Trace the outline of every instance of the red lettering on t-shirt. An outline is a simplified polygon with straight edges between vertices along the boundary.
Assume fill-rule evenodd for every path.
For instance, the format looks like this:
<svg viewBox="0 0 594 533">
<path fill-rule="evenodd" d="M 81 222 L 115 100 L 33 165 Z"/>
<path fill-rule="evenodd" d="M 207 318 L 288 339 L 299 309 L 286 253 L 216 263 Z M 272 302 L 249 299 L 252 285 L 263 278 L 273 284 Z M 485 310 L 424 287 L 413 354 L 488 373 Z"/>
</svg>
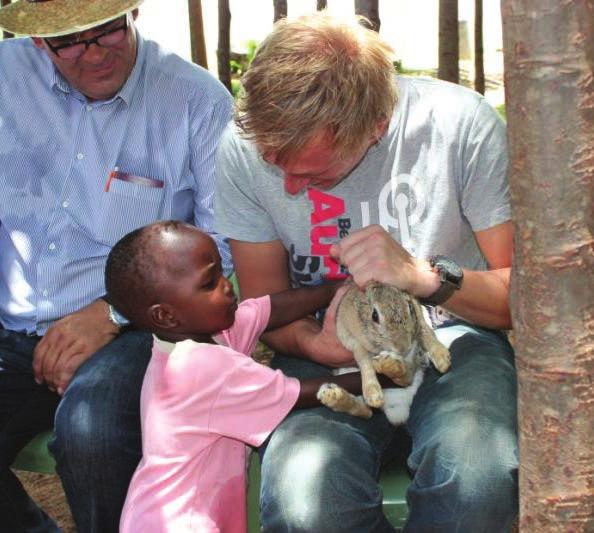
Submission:
<svg viewBox="0 0 594 533">
<path fill-rule="evenodd" d="M 310 232 L 311 250 L 311 254 L 318 256 L 327 256 L 329 253 L 329 249 L 334 242 L 338 235 L 338 230 L 336 226 L 314 226 Z M 335 239 L 332 241 L 325 244 L 320 241 L 324 238 Z"/>
<path fill-rule="evenodd" d="M 310 236 L 311 248 L 310 252 L 312 256 L 321 256 L 323 261 L 324 271 L 323 278 L 328 280 L 333 279 L 342 279 L 348 275 L 341 271 L 340 265 L 332 258 L 329 255 L 329 251 L 332 244 L 337 242 L 338 238 L 344 236 L 339 234 L 339 224 L 338 217 L 345 215 L 345 203 L 343 199 L 332 195 L 326 192 L 311 188 L 308 191 L 308 198 L 312 202 L 313 210 L 310 218 L 312 228 L 310 232 Z M 342 221 L 341 230 L 341 234 L 343 232 L 344 221 Z"/>
<path fill-rule="evenodd" d="M 308 191 L 308 197 L 313 205 L 313 211 L 311 215 L 311 225 L 314 226 L 321 224 L 330 219 L 334 219 L 344 214 L 345 210 L 345 204 L 342 198 L 336 197 L 322 191 L 311 188 Z"/>
</svg>

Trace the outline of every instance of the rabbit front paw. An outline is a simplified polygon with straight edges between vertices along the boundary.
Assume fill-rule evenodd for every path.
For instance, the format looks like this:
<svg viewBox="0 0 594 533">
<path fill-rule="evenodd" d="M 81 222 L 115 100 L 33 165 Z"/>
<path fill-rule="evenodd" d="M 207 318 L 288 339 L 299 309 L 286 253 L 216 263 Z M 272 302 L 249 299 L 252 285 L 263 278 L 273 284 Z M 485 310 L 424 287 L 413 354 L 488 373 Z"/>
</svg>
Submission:
<svg viewBox="0 0 594 533">
<path fill-rule="evenodd" d="M 325 383 L 320 386 L 317 393 L 318 400 L 324 405 L 335 411 L 347 413 L 351 415 L 366 418 L 372 417 L 372 410 L 365 404 L 361 398 L 353 395 L 341 387 L 333 383 Z"/>
<path fill-rule="evenodd" d="M 333 383 L 325 383 L 320 386 L 317 393 L 317 399 L 323 404 L 328 407 L 333 408 L 338 405 L 342 402 L 344 402 L 345 397 L 348 393 L 345 389 Z"/>
<path fill-rule="evenodd" d="M 371 383 L 367 385 L 363 384 L 363 396 L 366 404 L 372 407 L 381 408 L 384 404 L 384 398 L 383 391 L 379 383 Z"/>
<path fill-rule="evenodd" d="M 399 355 L 393 352 L 384 350 L 377 355 L 373 357 L 372 362 L 376 373 L 382 374 L 387 376 L 395 383 L 401 386 L 408 386 L 412 378 L 405 362 Z"/>
</svg>

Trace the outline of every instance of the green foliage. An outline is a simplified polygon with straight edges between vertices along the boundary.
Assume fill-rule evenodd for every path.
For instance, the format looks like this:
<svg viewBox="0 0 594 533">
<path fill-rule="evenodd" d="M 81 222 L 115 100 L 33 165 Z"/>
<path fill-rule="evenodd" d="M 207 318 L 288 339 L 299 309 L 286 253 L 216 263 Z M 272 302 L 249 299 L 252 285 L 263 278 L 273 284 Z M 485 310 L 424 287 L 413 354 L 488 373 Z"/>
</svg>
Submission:
<svg viewBox="0 0 594 533">
<path fill-rule="evenodd" d="M 251 63 L 254 57 L 258 46 L 258 42 L 254 40 L 249 40 L 246 44 L 246 52 L 242 54 L 236 53 L 232 54 L 232 58 L 230 60 L 231 82 L 231 87 L 234 98 L 238 96 L 241 86 L 240 79 Z"/>
<path fill-rule="evenodd" d="M 238 74 L 240 75 L 242 71 L 242 64 L 238 61 L 234 59 L 230 59 L 230 68 L 232 75 L 234 74 Z"/>
<path fill-rule="evenodd" d="M 248 64 L 252 64 L 251 63 L 255 56 L 258 45 L 258 42 L 255 40 L 249 40 L 246 45 L 247 49 L 247 54 Z"/>
<path fill-rule="evenodd" d="M 498 112 L 504 120 L 506 120 L 506 115 L 505 104 L 500 104 L 502 105 L 496 106 L 497 113 Z"/>
<path fill-rule="evenodd" d="M 237 98 L 241 89 L 241 83 L 239 79 L 237 78 L 232 78 L 231 81 L 231 91 L 234 98 Z"/>
<path fill-rule="evenodd" d="M 404 67 L 402 60 L 395 60 L 393 63 L 396 73 L 403 75 L 414 76 L 436 77 L 437 73 L 436 69 L 411 69 Z"/>
</svg>

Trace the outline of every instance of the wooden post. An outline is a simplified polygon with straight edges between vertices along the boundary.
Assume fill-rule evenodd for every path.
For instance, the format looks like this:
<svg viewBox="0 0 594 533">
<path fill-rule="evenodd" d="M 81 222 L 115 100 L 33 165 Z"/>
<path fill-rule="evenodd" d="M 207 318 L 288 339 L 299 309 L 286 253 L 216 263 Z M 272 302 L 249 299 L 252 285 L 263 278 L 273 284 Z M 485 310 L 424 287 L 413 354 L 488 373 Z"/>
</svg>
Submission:
<svg viewBox="0 0 594 533">
<path fill-rule="evenodd" d="M 458 0 L 440 0 L 439 5 L 439 36 L 438 43 L 439 45 L 438 78 L 455 83 L 459 83 L 459 41 L 458 18 Z"/>
<path fill-rule="evenodd" d="M 190 29 L 191 53 L 192 61 L 208 70 L 206 46 L 204 33 L 203 18 L 201 0 L 188 0 L 188 5 Z"/>
<path fill-rule="evenodd" d="M 219 79 L 231 93 L 232 92 L 231 83 L 230 60 L 230 35 L 231 13 L 229 7 L 229 0 L 219 0 L 218 5 L 218 14 L 219 30 L 217 54 L 218 71 Z"/>
<path fill-rule="evenodd" d="M 274 14 L 274 22 L 276 22 L 282 18 L 287 18 L 288 9 L 287 0 L 273 0 Z"/>
<path fill-rule="evenodd" d="M 591 1 L 527 0 L 502 0 L 506 104 L 511 161 L 511 193 L 515 233 L 511 301 L 519 387 L 520 475 L 520 531 L 528 533 L 594 532 L 594 263 L 594 5 Z"/>
<path fill-rule="evenodd" d="M 475 14 L 474 37 L 474 53 L 475 75 L 475 81 L 474 86 L 475 90 L 481 94 L 485 94 L 485 79 L 484 64 L 483 41 L 483 0 L 475 0 Z"/>
<path fill-rule="evenodd" d="M 366 17 L 371 23 L 372 27 L 370 28 L 379 33 L 381 22 L 379 15 L 379 4 L 378 0 L 355 0 L 354 4 L 355 10 L 355 15 L 360 15 Z"/>
<path fill-rule="evenodd" d="M 327 8 L 327 0 L 317 0 L 316 7 L 317 11 L 319 11 L 323 10 Z"/>
</svg>

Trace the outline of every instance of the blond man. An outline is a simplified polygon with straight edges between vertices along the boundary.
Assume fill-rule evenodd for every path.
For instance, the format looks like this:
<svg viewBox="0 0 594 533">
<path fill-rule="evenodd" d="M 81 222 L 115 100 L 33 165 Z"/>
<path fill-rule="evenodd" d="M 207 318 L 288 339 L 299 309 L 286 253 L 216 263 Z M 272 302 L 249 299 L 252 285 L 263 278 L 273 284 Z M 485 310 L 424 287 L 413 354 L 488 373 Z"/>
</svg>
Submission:
<svg viewBox="0 0 594 533">
<path fill-rule="evenodd" d="M 243 298 L 273 293 L 294 285 L 318 283 L 350 273 L 361 288 L 373 279 L 393 284 L 421 298 L 428 306 L 438 337 L 451 348 L 452 370 L 443 376 L 430 369 L 413 403 L 407 428 L 413 444 L 407 462 L 413 478 L 407 495 L 410 510 L 406 531 L 507 531 L 517 512 L 517 479 L 516 396 L 513 352 L 501 330 L 511 327 L 508 301 L 512 243 L 504 124 L 480 95 L 447 83 L 394 76 L 391 49 L 373 32 L 358 24 L 319 14 L 278 24 L 261 46 L 243 81 L 244 93 L 239 104 L 235 126 L 228 128 L 219 150 L 215 227 L 228 237 Z M 366 421 L 317 408 L 288 417 L 272 436 L 263 455 L 262 521 L 265 531 L 360 532 L 393 530 L 382 512 L 378 476 L 382 465 L 391 460 L 398 437 L 381 412 Z M 265 341 L 276 350 L 275 365 L 290 374 L 303 377 L 323 374 L 348 363 L 352 356 L 337 343 L 332 316 L 322 324 L 311 317 L 267 334 Z"/>
</svg>

